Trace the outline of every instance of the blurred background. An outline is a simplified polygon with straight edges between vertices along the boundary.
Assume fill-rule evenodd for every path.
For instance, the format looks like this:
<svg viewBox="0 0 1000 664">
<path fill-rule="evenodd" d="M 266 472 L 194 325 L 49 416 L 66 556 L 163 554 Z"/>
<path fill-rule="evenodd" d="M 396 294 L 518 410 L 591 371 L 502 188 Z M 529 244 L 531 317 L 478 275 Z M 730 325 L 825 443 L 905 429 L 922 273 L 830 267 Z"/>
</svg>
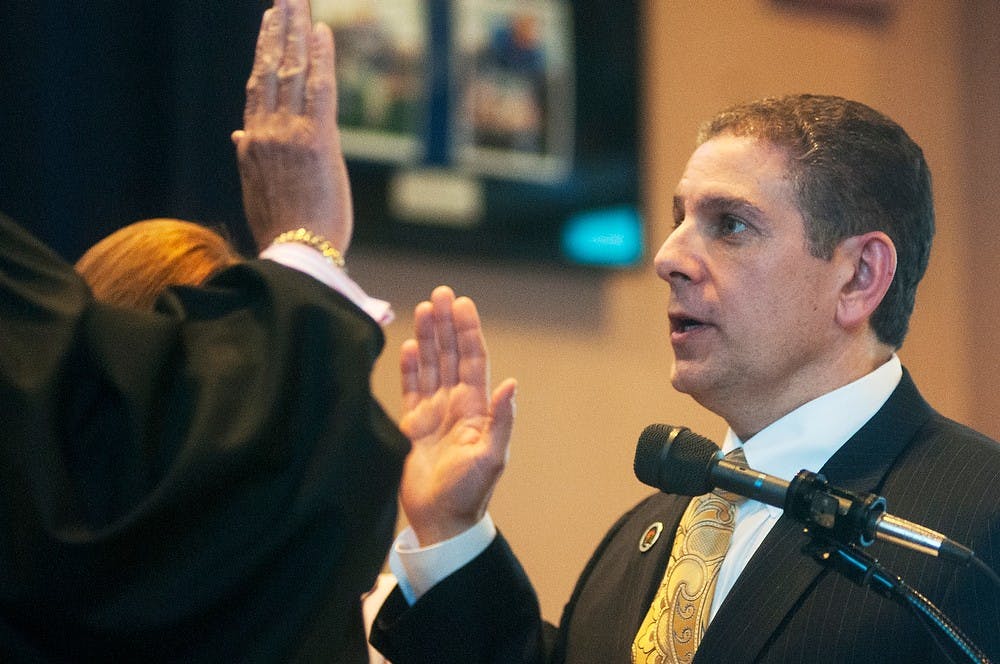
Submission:
<svg viewBox="0 0 1000 664">
<path fill-rule="evenodd" d="M 372 294 L 393 301 L 397 312 L 372 384 L 387 410 L 398 415 L 398 345 L 409 333 L 412 307 L 441 282 L 477 299 L 488 335 L 495 379 L 518 377 L 518 415 L 509 467 L 490 508 L 535 583 L 546 618 L 557 621 L 579 571 L 611 522 L 650 490 L 634 478 L 631 465 L 638 433 L 650 422 L 680 423 L 719 441 L 725 424 L 670 387 L 665 285 L 652 272 L 651 258 L 669 230 L 671 194 L 692 149 L 698 124 L 731 102 L 794 91 L 837 94 L 865 102 L 898 121 L 923 148 L 933 173 L 939 230 L 902 357 L 926 397 L 938 411 L 1000 438 L 996 372 L 1000 365 L 1000 239 L 991 222 L 1000 202 L 1000 5 L 992 0 L 746 0 L 708 4 L 694 0 L 564 1 L 377 2 L 314 0 L 317 17 L 356 31 L 363 13 L 391 26 L 383 8 L 423 12 L 428 21 L 415 32 L 395 32 L 394 44 L 410 53 L 405 69 L 418 77 L 391 93 L 415 106 L 398 106 L 393 125 L 356 120 L 349 156 L 352 184 L 359 198 L 357 240 L 348 257 L 350 274 Z M 6 3 L 0 33 L 0 207 L 72 261 L 108 232 L 139 218 L 175 216 L 226 226 L 242 249 L 249 251 L 229 133 L 240 125 L 243 89 L 264 2 L 147 2 L 129 7 L 107 0 L 79 3 L 63 2 Z M 477 55 L 475 34 L 490 34 L 524 8 L 535 19 L 545 52 L 538 87 L 523 77 L 512 86 L 518 111 L 480 122 L 461 115 L 479 84 L 496 81 L 497 69 Z M 416 192 L 427 189 L 456 204 L 431 207 Z M 513 65 L 522 74 L 539 68 L 529 57 Z M 586 249 L 574 254 L 569 234 Z"/>
</svg>

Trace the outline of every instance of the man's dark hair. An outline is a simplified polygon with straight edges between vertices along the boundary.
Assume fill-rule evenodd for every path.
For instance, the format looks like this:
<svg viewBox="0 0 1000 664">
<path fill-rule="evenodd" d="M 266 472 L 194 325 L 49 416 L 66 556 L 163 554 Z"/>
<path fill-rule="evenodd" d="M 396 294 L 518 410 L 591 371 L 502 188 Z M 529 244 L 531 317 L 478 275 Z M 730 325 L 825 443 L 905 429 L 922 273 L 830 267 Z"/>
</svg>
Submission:
<svg viewBox="0 0 1000 664">
<path fill-rule="evenodd" d="M 727 109 L 701 127 L 698 144 L 720 135 L 727 134 L 765 140 L 787 151 L 788 169 L 805 223 L 810 252 L 818 258 L 830 259 L 836 246 L 845 238 L 875 230 L 884 231 L 897 247 L 897 269 L 891 286 L 870 320 L 879 341 L 899 348 L 906 334 L 918 284 L 927 267 L 934 230 L 934 215 L 930 173 L 921 149 L 898 124 L 864 104 L 834 96 L 792 95 L 744 103 Z"/>
</svg>

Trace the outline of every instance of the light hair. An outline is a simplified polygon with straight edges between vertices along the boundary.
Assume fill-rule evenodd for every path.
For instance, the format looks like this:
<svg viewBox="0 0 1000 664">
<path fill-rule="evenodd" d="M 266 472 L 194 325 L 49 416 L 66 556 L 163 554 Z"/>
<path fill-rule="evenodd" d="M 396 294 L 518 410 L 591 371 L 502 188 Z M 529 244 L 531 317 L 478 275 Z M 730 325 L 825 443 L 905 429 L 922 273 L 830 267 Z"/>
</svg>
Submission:
<svg viewBox="0 0 1000 664">
<path fill-rule="evenodd" d="M 93 245 L 76 263 L 76 269 L 88 284 L 96 298 L 102 301 L 135 309 L 152 310 L 159 295 L 169 286 L 199 286 L 225 268 L 242 261 L 238 251 L 218 232 L 199 224 L 172 218 L 156 218 L 136 222 L 122 228 Z"/>
</svg>

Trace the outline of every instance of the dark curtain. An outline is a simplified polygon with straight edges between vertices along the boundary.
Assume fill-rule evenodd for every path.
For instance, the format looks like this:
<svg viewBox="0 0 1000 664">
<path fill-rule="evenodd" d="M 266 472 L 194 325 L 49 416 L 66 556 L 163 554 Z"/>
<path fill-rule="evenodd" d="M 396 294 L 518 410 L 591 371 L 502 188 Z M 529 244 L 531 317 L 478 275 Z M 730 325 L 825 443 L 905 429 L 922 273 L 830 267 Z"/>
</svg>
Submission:
<svg viewBox="0 0 1000 664">
<path fill-rule="evenodd" d="M 263 0 L 145 0 L 141 1 L 4 0 L 0 5 L 0 210 L 15 218 L 68 259 L 75 260 L 87 247 L 114 229 L 141 218 L 171 216 L 227 226 L 237 244 L 249 250 L 249 233 L 243 221 L 234 153 L 228 134 L 241 125 L 243 94 L 261 14 L 270 3 Z"/>
</svg>

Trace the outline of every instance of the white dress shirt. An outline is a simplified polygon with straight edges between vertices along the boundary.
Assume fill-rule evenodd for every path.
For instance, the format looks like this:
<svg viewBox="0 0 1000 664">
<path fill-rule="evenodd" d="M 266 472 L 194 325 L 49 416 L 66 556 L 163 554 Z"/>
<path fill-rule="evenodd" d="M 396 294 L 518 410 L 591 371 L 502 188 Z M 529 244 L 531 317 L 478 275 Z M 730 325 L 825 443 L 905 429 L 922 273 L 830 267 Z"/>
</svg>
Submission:
<svg viewBox="0 0 1000 664">
<path fill-rule="evenodd" d="M 834 453 L 879 410 L 897 386 L 902 375 L 901 363 L 895 353 L 891 359 L 874 371 L 849 384 L 806 403 L 770 425 L 742 444 L 750 467 L 790 482 L 801 469 L 818 472 Z M 411 528 L 407 528 L 397 536 L 388 560 L 402 593 L 411 605 L 437 583 L 479 555 L 492 541 L 496 534 L 495 526 L 488 513 L 481 522 L 460 535 L 429 547 L 420 548 Z M 750 559 L 781 514 L 783 510 L 749 499 L 738 507 L 732 543 L 720 570 L 711 612 L 712 618 Z M 727 452 L 741 443 L 730 428 L 721 448 Z"/>
<path fill-rule="evenodd" d="M 897 386 L 902 375 L 901 360 L 894 354 L 890 360 L 874 371 L 851 383 L 808 402 L 770 425 L 742 444 L 748 467 L 790 482 L 802 468 L 816 473 L 882 406 Z M 749 499 L 738 506 L 732 542 L 720 569 L 710 614 L 712 618 L 762 541 L 784 510 Z M 723 452 L 728 452 L 742 443 L 729 428 L 722 445 Z"/>
</svg>

